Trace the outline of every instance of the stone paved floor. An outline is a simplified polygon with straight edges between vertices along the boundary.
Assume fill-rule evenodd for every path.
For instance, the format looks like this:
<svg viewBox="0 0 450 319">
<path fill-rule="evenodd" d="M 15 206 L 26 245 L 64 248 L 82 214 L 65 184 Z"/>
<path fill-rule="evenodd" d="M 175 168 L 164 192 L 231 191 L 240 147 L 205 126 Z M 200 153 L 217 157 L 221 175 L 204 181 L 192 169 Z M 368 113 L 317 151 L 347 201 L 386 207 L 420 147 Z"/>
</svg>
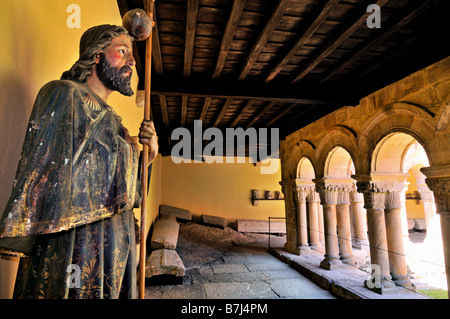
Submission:
<svg viewBox="0 0 450 319">
<path fill-rule="evenodd" d="M 206 228 L 197 224 L 189 224 L 180 226 L 180 236 L 177 250 L 186 266 L 186 274 L 183 280 L 183 284 L 173 285 L 146 286 L 146 299 L 334 299 L 338 298 L 330 290 L 322 288 L 311 279 L 311 272 L 316 276 L 322 276 L 347 285 L 350 290 L 371 299 L 423 298 L 418 294 L 402 296 L 397 293 L 382 296 L 369 291 L 360 285 L 368 275 L 357 268 L 364 268 L 364 257 L 360 261 L 358 267 L 349 268 L 344 271 L 325 271 L 318 266 L 323 257 L 323 253 L 313 252 L 305 257 L 293 255 L 286 257 L 296 263 L 292 268 L 279 254 L 286 254 L 282 248 L 285 242 L 285 237 L 271 236 L 271 248 L 279 248 L 280 253 L 274 253 L 278 258 L 268 252 L 267 235 L 253 235 L 247 237 L 230 229 L 221 230 Z M 307 268 L 310 273 L 305 276 L 304 272 L 294 269 L 299 265 Z M 426 288 L 426 284 L 413 280 L 418 288 Z M 445 274 L 440 274 L 439 281 L 445 281 Z M 195 229 L 194 236 L 189 232 Z"/>
<path fill-rule="evenodd" d="M 266 243 L 258 243 L 246 243 L 235 247 L 230 251 L 225 252 L 219 260 L 209 264 L 188 269 L 182 285 L 172 285 L 146 286 L 146 299 L 337 299 L 327 290 L 323 289 L 282 261 L 268 253 Z M 272 237 L 272 246 L 277 239 Z"/>
</svg>

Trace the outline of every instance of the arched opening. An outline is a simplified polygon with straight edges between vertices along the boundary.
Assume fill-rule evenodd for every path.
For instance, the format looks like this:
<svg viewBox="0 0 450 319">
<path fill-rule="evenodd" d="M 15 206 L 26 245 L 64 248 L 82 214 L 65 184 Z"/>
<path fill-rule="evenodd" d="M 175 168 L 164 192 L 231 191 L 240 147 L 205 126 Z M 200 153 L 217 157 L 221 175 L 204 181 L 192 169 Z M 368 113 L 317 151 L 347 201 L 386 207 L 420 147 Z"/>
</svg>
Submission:
<svg viewBox="0 0 450 319">
<path fill-rule="evenodd" d="M 298 192 L 299 217 L 298 242 L 303 248 L 308 247 L 315 250 L 321 251 L 323 246 L 323 213 L 320 204 L 319 196 L 315 189 L 315 185 L 313 181 L 316 175 L 313 165 L 309 158 L 305 157 L 302 157 L 299 162 L 297 168 L 297 175 L 296 184 Z"/>
<path fill-rule="evenodd" d="M 315 178 L 315 175 L 314 168 L 310 160 L 306 157 L 302 157 L 299 162 L 298 164 L 297 171 L 297 178 L 305 179 L 309 179 L 311 180 Z"/>
<path fill-rule="evenodd" d="M 340 147 L 334 147 L 329 153 L 325 165 L 325 169 L 324 176 L 331 178 L 350 178 L 353 173 L 354 175 L 355 169 L 352 159 L 350 155 L 344 148 Z"/>
<path fill-rule="evenodd" d="M 351 177 L 355 172 L 355 166 L 352 158 L 349 152 L 344 148 L 340 146 L 336 146 L 329 152 L 325 162 L 324 171 L 324 176 L 327 182 L 336 186 L 337 192 L 336 210 L 337 226 L 337 230 L 340 258 L 344 262 L 352 264 L 364 265 L 368 258 L 367 221 L 363 201 L 363 195 L 357 192 L 356 183 Z"/>
<path fill-rule="evenodd" d="M 400 192 L 401 214 L 401 225 L 394 231 L 403 234 L 404 250 L 403 254 L 408 268 L 408 276 L 412 275 L 411 279 L 418 289 L 422 287 L 430 286 L 442 289 L 447 289 L 440 223 L 440 219 L 436 216 L 434 198 L 432 192 L 425 183 L 425 176 L 419 169 L 429 166 L 429 159 L 423 146 L 412 136 L 406 133 L 396 132 L 385 136 L 377 145 L 374 151 L 371 164 L 372 170 L 372 179 L 379 181 L 389 181 L 390 185 L 395 188 L 394 184 L 403 185 L 403 189 L 397 188 Z M 392 273 L 392 265 L 394 261 L 390 260 Z"/>
</svg>

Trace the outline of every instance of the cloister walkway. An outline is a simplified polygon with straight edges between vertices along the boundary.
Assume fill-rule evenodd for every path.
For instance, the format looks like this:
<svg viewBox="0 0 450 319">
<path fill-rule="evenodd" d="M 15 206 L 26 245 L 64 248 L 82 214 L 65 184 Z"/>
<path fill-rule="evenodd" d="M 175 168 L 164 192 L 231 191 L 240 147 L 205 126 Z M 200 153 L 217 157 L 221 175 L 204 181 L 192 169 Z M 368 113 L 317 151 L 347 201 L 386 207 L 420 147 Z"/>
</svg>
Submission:
<svg viewBox="0 0 450 319">
<path fill-rule="evenodd" d="M 230 242 L 230 245 L 216 261 L 192 267 L 186 267 L 186 274 L 182 285 L 172 285 L 146 286 L 146 299 L 280 299 L 337 299 L 330 291 L 322 288 L 279 259 L 268 253 L 267 248 L 267 241 L 257 241 L 238 244 Z M 277 247 L 282 246 L 284 238 L 278 243 L 272 236 L 271 241 Z M 183 253 L 180 248 L 179 254 L 183 257 Z"/>
<path fill-rule="evenodd" d="M 343 265 L 341 269 L 331 271 L 320 268 L 319 264 L 324 254 L 311 252 L 309 257 L 293 255 L 284 250 L 285 237 L 271 236 L 271 248 L 268 252 L 267 235 L 251 235 L 252 240 L 244 241 L 230 238 L 229 233 L 223 233 L 229 238 L 222 242 L 221 246 L 207 247 L 212 243 L 204 238 L 197 239 L 188 237 L 190 233 L 185 231 L 191 227 L 206 227 L 197 225 L 182 224 L 180 228 L 180 235 L 178 251 L 186 265 L 186 273 L 182 284 L 170 285 L 146 286 L 146 299 L 335 299 L 339 298 L 398 299 L 429 299 L 425 296 L 402 288 L 394 288 L 391 293 L 380 295 L 363 287 L 361 283 L 368 277 L 367 273 L 350 266 Z M 211 254 L 211 258 L 205 262 L 200 259 L 204 256 L 201 251 Z M 219 234 L 222 230 L 216 230 Z M 217 236 L 213 240 L 218 241 Z"/>
</svg>

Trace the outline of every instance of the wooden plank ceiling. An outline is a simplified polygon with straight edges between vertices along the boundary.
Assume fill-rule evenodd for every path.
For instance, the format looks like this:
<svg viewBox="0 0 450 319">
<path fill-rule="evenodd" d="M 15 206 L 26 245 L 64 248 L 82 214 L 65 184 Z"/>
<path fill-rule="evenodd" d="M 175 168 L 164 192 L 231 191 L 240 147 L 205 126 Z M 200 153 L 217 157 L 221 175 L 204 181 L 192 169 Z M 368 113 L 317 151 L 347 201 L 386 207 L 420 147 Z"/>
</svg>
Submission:
<svg viewBox="0 0 450 319">
<path fill-rule="evenodd" d="M 159 136 L 161 153 L 168 156 L 175 141 L 170 141 L 171 132 L 178 127 L 193 128 L 194 120 L 202 120 L 204 130 L 209 127 L 228 128 L 280 128 L 280 139 L 344 105 L 357 105 L 362 97 L 408 75 L 449 55 L 448 43 L 449 29 L 446 16 L 450 13 L 448 0 L 373 0 L 369 1 L 307 0 L 155 0 L 155 25 L 153 32 L 152 87 L 151 109 Z M 136 42 L 135 51 L 140 90 L 144 89 L 145 42 Z M 368 28 L 366 21 L 371 12 L 367 12 L 368 4 L 378 4 L 381 8 L 381 28 Z M 129 9 L 144 8 L 143 0 L 117 0 L 122 17 Z"/>
</svg>

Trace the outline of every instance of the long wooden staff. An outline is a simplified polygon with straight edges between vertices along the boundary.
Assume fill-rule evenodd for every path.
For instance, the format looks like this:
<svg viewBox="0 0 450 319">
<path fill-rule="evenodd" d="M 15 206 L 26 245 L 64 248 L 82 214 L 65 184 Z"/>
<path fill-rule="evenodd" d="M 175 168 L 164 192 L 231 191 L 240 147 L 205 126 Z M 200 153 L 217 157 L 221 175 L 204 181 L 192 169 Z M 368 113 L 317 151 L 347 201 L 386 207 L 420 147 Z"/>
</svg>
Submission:
<svg viewBox="0 0 450 319">
<path fill-rule="evenodd" d="M 142 187 L 141 220 L 140 256 L 139 267 L 139 275 L 138 279 L 139 285 L 139 299 L 145 299 L 145 274 L 146 252 L 146 224 L 147 202 L 148 176 L 148 151 L 149 153 L 148 145 L 143 144 L 142 173 L 141 179 Z M 152 34 L 146 39 L 145 75 L 145 89 L 144 112 L 144 120 L 151 120 L 151 110 L 150 106 L 151 90 L 151 69 L 152 47 Z M 153 22 L 153 16 L 154 0 L 145 0 L 145 10 Z"/>
</svg>

